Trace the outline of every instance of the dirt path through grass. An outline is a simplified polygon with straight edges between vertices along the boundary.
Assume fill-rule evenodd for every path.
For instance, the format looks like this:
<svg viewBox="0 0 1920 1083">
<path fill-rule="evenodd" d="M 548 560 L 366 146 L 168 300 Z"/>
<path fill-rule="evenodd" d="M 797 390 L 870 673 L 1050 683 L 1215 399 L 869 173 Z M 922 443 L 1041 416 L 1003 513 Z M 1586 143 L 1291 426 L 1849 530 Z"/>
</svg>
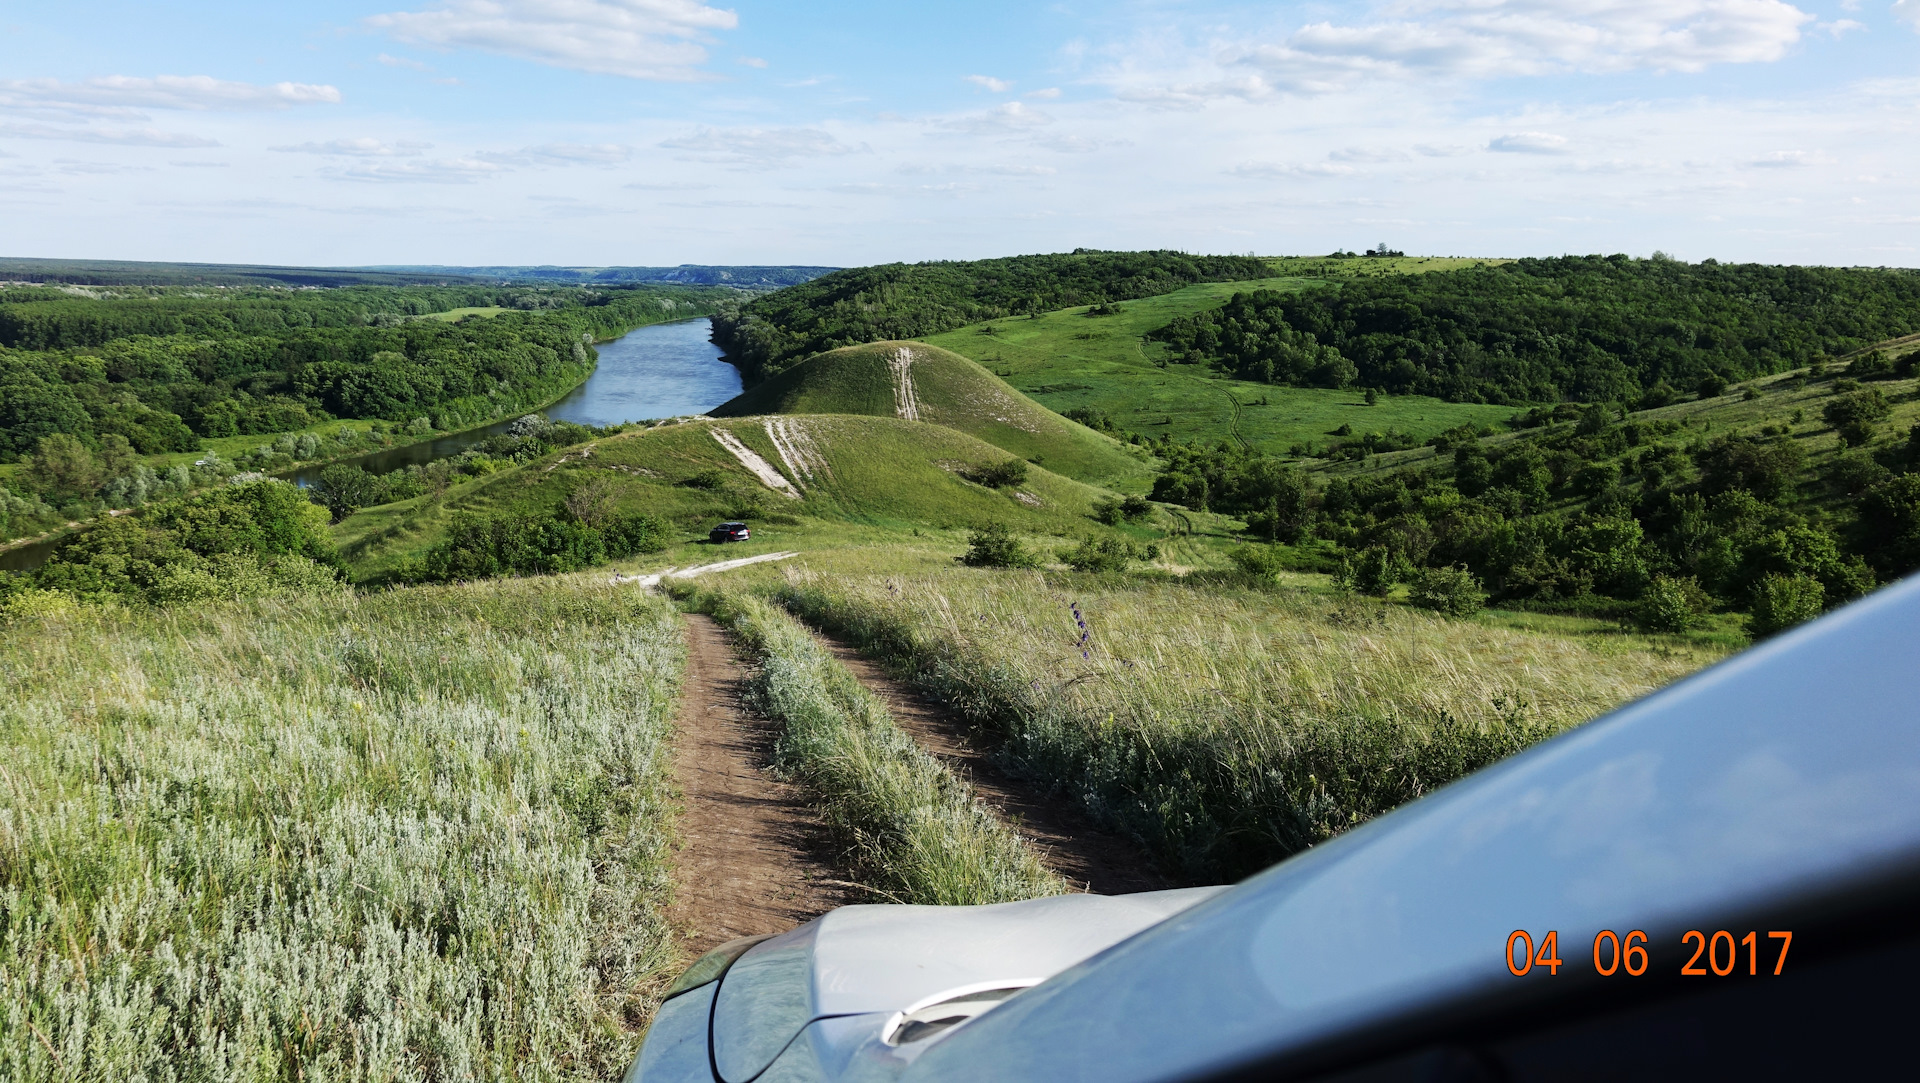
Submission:
<svg viewBox="0 0 1920 1083">
<path fill-rule="evenodd" d="M 986 752 L 969 743 L 965 726 L 942 708 L 893 678 L 850 646 L 815 631 L 824 645 L 885 705 L 895 721 L 923 747 L 969 783 L 981 799 L 1003 819 L 1013 822 L 1047 866 L 1083 890 L 1098 894 L 1120 894 L 1179 886 L 1158 873 L 1143 851 L 1129 841 L 1098 828 L 1064 800 L 1047 798 L 996 769 Z"/>
<path fill-rule="evenodd" d="M 778 727 L 748 711 L 742 700 L 748 674 L 722 627 L 707 615 L 686 616 L 689 653 L 673 753 L 673 773 L 684 807 L 678 821 L 683 844 L 674 861 L 675 898 L 668 916 L 695 954 L 737 937 L 784 931 L 836 906 L 871 900 L 839 881 L 826 858 L 822 824 L 798 787 L 778 779 L 768 768 Z"/>
</svg>

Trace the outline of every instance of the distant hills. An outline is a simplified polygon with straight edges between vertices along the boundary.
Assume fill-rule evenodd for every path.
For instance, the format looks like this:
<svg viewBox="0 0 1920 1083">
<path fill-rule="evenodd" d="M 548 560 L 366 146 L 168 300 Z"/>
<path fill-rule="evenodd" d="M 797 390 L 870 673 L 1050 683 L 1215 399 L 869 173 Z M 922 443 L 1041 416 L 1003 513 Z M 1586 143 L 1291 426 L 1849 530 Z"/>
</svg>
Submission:
<svg viewBox="0 0 1920 1083">
<path fill-rule="evenodd" d="M 380 266 L 349 269 L 368 272 L 411 275 L 449 275 L 531 284 L 579 285 L 667 284 L 732 286 L 749 290 L 770 290 L 807 282 L 839 269 L 831 267 L 799 266 L 714 266 L 689 264 L 675 267 L 631 267 L 495 266 Z"/>
<path fill-rule="evenodd" d="M 437 266 L 386 266 L 331 268 L 263 265 L 20 258 L 0 257 L 0 281 L 22 281 L 101 286 L 295 286 L 316 287 L 437 285 L 495 283 L 560 286 L 654 284 L 729 286 L 748 291 L 764 291 L 809 281 L 836 269 L 827 267 L 681 265 L 677 267 Z"/>
</svg>

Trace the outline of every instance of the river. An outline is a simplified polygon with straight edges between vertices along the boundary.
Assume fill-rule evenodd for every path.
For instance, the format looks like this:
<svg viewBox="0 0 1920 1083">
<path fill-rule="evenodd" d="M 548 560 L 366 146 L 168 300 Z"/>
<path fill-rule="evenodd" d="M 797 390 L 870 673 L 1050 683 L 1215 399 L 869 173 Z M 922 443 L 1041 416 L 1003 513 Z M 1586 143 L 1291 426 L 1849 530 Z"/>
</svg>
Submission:
<svg viewBox="0 0 1920 1083">
<path fill-rule="evenodd" d="M 543 411 L 549 418 L 596 426 L 703 413 L 738 395 L 743 388 L 739 371 L 721 359 L 721 350 L 710 341 L 711 321 L 703 318 L 645 326 L 595 348 L 599 357 L 596 369 L 584 383 Z M 380 473 L 453 455 L 506 429 L 512 419 L 489 426 L 340 461 Z M 62 538 L 0 551 L 0 570 L 24 570 L 40 565 Z M 316 481 L 322 467 L 313 465 L 280 475 L 304 488 Z"/>
</svg>

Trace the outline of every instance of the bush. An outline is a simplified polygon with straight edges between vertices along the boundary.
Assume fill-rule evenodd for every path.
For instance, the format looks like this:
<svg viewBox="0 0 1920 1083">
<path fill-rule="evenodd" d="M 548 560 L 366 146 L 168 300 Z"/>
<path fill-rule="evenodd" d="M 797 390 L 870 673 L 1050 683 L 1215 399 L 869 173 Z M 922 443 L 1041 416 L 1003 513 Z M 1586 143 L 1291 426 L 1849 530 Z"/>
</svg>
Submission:
<svg viewBox="0 0 1920 1083">
<path fill-rule="evenodd" d="M 1026 549 L 1004 524 L 990 523 L 969 533 L 969 550 L 959 559 L 966 565 L 976 567 L 1006 567 L 1021 568 L 1038 566 L 1038 558 Z"/>
<path fill-rule="evenodd" d="M 1718 397 L 1725 392 L 1728 382 L 1724 376 L 1718 373 L 1708 373 L 1697 382 L 1696 389 L 1699 398 L 1703 400 Z"/>
<path fill-rule="evenodd" d="M 974 479 L 980 484 L 993 488 L 1010 488 L 1025 484 L 1028 479 L 1028 462 L 1017 458 L 980 468 L 974 475 Z"/>
<path fill-rule="evenodd" d="M 1342 577 L 1351 588 L 1361 593 L 1383 597 L 1391 593 L 1395 586 L 1406 579 L 1413 571 L 1406 558 L 1383 546 L 1373 546 L 1361 552 L 1350 562 L 1349 569 Z"/>
<path fill-rule="evenodd" d="M 1825 591 L 1820 581 L 1806 574 L 1781 575 L 1768 573 L 1755 585 L 1752 592 L 1752 612 L 1749 622 L 1751 633 L 1757 637 L 1774 634 L 1819 616 L 1824 607 Z"/>
<path fill-rule="evenodd" d="M 406 581 L 446 582 L 522 574 L 558 574 L 666 547 L 667 525 L 650 515 L 611 516 L 599 528 L 550 516 L 510 515 L 484 518 L 465 514 L 456 517 L 446 539 L 429 550 L 421 562 L 396 572 L 396 578 Z"/>
<path fill-rule="evenodd" d="M 1117 500 L 1107 499 L 1094 502 L 1090 513 L 1095 520 L 1110 526 L 1115 526 L 1123 521 L 1121 502 Z"/>
<path fill-rule="evenodd" d="M 1658 575 L 1648 585 L 1635 609 L 1634 619 L 1642 629 L 1653 632 L 1676 633 L 1685 631 L 1695 626 L 1706 605 L 1705 595 L 1691 577 L 1678 579 Z"/>
<path fill-rule="evenodd" d="M 1476 578 L 1463 568 L 1451 567 L 1425 568 L 1415 572 L 1411 585 L 1409 601 L 1415 606 L 1457 617 L 1470 616 L 1484 606 L 1487 596 Z"/>
<path fill-rule="evenodd" d="M 1288 561 L 1275 546 L 1247 545 L 1232 549 L 1228 555 L 1237 566 L 1251 576 L 1270 580 L 1277 579 L 1282 572 L 1288 570 Z"/>
<path fill-rule="evenodd" d="M 1096 538 L 1086 537 L 1076 549 L 1058 551 L 1059 559 L 1077 571 L 1100 573 L 1123 572 L 1133 561 L 1157 559 L 1158 548 L 1150 545 L 1142 549 L 1119 537 Z"/>
</svg>

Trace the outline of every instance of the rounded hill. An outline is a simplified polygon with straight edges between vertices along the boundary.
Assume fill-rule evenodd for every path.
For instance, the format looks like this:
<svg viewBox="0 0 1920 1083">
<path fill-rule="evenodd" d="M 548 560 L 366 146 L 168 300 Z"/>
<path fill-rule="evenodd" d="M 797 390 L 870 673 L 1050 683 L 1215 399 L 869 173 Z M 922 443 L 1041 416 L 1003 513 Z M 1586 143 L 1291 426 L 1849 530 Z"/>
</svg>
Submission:
<svg viewBox="0 0 1920 1083">
<path fill-rule="evenodd" d="M 819 354 L 710 411 L 716 418 L 779 414 L 849 414 L 892 417 L 935 424 L 960 431 L 1064 476 L 1115 487 L 1140 488 L 1150 473 L 1149 466 L 1119 442 L 1047 410 L 975 362 L 947 350 L 917 342 L 890 341 L 843 348 Z"/>
</svg>

